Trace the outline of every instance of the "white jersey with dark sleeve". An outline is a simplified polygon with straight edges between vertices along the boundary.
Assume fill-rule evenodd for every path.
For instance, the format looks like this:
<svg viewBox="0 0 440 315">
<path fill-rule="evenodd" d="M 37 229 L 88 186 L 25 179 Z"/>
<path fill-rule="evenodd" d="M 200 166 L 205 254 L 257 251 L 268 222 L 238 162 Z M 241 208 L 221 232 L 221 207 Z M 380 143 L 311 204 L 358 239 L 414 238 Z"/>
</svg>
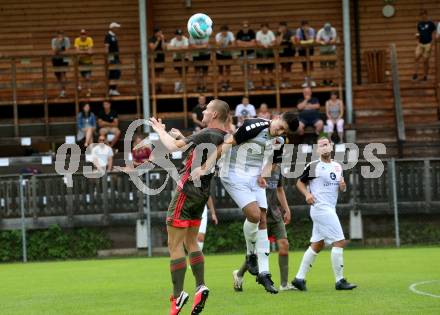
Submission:
<svg viewBox="0 0 440 315">
<path fill-rule="evenodd" d="M 256 176 L 260 175 L 263 166 L 266 150 L 272 150 L 271 138 L 269 131 L 270 122 L 268 120 L 256 118 L 245 120 L 242 126 L 238 129 L 234 135 L 234 138 L 237 145 L 231 149 L 229 169 L 229 173 L 234 172 L 242 176 Z"/>
<path fill-rule="evenodd" d="M 310 193 L 314 196 L 315 202 L 311 207 L 311 215 L 327 214 L 329 212 L 335 212 L 339 190 L 339 183 L 342 177 L 342 166 L 333 160 L 329 163 L 322 162 L 320 159 L 307 164 L 302 175 L 298 178 L 304 183 L 309 185 Z"/>
</svg>

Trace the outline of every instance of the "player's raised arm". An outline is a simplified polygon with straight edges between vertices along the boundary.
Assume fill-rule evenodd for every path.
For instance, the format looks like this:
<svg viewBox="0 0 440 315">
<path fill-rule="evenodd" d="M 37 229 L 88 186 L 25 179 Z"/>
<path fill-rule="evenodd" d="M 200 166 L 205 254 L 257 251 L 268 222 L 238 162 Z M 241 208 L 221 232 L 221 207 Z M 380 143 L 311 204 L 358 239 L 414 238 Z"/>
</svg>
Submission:
<svg viewBox="0 0 440 315">
<path fill-rule="evenodd" d="M 158 120 L 154 117 L 149 119 L 149 124 L 153 129 L 159 136 L 160 139 L 164 146 L 171 152 L 178 151 L 182 148 L 187 144 L 184 140 L 180 139 L 176 139 L 171 136 L 165 129 L 165 125 L 163 124 L 162 123 L 161 119 Z"/>
</svg>

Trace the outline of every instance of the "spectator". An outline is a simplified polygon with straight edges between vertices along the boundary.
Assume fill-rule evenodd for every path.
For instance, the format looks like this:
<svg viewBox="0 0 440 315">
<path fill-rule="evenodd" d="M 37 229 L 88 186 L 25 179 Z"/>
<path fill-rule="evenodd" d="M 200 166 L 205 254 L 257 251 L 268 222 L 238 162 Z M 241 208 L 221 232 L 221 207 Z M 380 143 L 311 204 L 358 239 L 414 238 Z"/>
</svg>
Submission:
<svg viewBox="0 0 440 315">
<path fill-rule="evenodd" d="M 92 38 L 87 35 L 87 31 L 83 28 L 80 33 L 80 37 L 76 37 L 74 44 L 76 50 L 80 55 L 78 61 L 78 63 L 81 68 L 80 73 L 84 81 L 84 85 L 87 91 L 87 97 L 90 97 L 92 92 L 91 85 L 91 77 L 92 71 L 91 69 L 93 62 L 92 56 L 94 43 Z M 78 88 L 79 92 L 82 88 L 81 86 L 79 83 Z"/>
<path fill-rule="evenodd" d="M 320 56 L 331 56 L 336 54 L 336 46 L 334 45 L 337 41 L 337 35 L 336 28 L 332 27 L 330 23 L 325 23 L 324 27 L 319 30 L 316 37 L 316 42 L 322 45 L 320 48 Z M 322 69 L 331 68 L 335 68 L 336 62 L 334 61 L 321 61 L 320 63 Z M 324 79 L 323 85 L 330 85 L 330 86 L 334 85 L 332 79 Z"/>
<path fill-rule="evenodd" d="M 116 23 L 117 22 L 112 22 L 109 26 L 109 30 L 104 39 L 105 46 L 107 50 L 108 56 L 108 61 L 110 65 L 116 65 L 120 64 L 119 48 L 118 41 L 116 34 L 116 31 L 120 28 L 120 24 Z M 111 81 L 115 80 L 119 80 L 122 72 L 118 69 L 109 69 L 108 79 Z M 117 89 L 117 85 L 112 82 L 109 87 L 109 96 L 116 96 L 120 95 Z"/>
<path fill-rule="evenodd" d="M 223 25 L 220 29 L 220 32 L 216 34 L 215 38 L 217 46 L 224 49 L 235 45 L 235 38 L 232 32 L 230 32 L 227 25 Z M 231 65 L 219 65 L 219 79 L 222 91 L 227 91 L 231 90 L 230 83 L 229 79 L 231 74 Z M 218 60 L 232 60 L 232 51 L 228 50 L 229 51 L 218 50 L 216 56 Z"/>
<path fill-rule="evenodd" d="M 273 51 L 272 46 L 275 44 L 276 38 L 273 32 L 269 29 L 269 25 L 266 23 L 261 24 L 261 30 L 257 31 L 256 37 L 257 45 L 265 49 L 257 49 L 257 58 L 273 58 Z M 273 82 L 272 71 L 273 73 L 274 63 L 265 63 L 263 64 L 258 64 L 258 68 L 260 72 L 265 74 L 262 77 L 262 89 L 271 89 L 274 87 Z M 266 77 L 270 77 L 269 81 L 269 85 L 266 85 Z"/>
<path fill-rule="evenodd" d="M 134 149 L 134 147 L 142 142 L 143 138 L 142 136 L 138 134 L 139 135 L 135 135 L 133 145 L 132 153 L 133 163 L 136 168 L 138 166 L 149 160 L 151 153 L 151 148 L 148 146 L 143 146 L 137 149 Z"/>
<path fill-rule="evenodd" d="M 331 142 L 332 133 L 333 135 L 335 125 L 336 125 L 337 131 L 339 138 L 339 142 L 342 143 L 343 142 L 344 122 L 343 116 L 344 114 L 344 106 L 342 101 L 338 97 L 338 92 L 332 92 L 331 97 L 326 103 L 326 112 L 327 120 L 328 134 L 328 138 Z"/>
<path fill-rule="evenodd" d="M 149 47 L 153 52 L 155 57 L 154 59 L 155 65 L 154 72 L 155 70 L 156 89 L 157 93 L 162 91 L 161 76 L 164 71 L 165 56 L 164 52 L 166 45 L 165 41 L 165 37 L 163 33 L 159 28 L 154 28 L 154 34 L 149 40 Z"/>
<path fill-rule="evenodd" d="M 98 139 L 98 144 L 93 146 L 91 152 L 91 156 L 92 162 L 96 168 L 100 171 L 105 172 L 106 170 L 111 171 L 113 167 L 113 152 L 111 148 L 107 144 L 106 138 L 104 135 L 100 135 Z"/>
<path fill-rule="evenodd" d="M 80 141 L 85 138 L 84 147 L 88 148 L 87 147 L 93 143 L 93 136 L 96 129 L 96 118 L 93 112 L 90 111 L 90 105 L 87 103 L 83 105 L 82 110 L 78 113 L 77 118 L 77 141 Z"/>
<path fill-rule="evenodd" d="M 437 34 L 436 38 L 439 39 L 440 37 L 440 22 L 438 22 L 437 25 Z"/>
<path fill-rule="evenodd" d="M 70 42 L 69 38 L 65 36 L 63 31 L 58 31 L 56 37 L 53 38 L 51 42 L 52 52 L 53 50 L 52 64 L 54 68 L 54 72 L 58 83 L 60 86 L 60 92 L 59 97 L 65 97 L 66 73 L 64 70 L 58 70 L 57 67 L 64 67 L 68 66 L 68 63 L 63 55 L 70 47 Z"/>
<path fill-rule="evenodd" d="M 250 104 L 249 102 L 249 98 L 245 96 L 245 97 L 242 98 L 242 103 L 238 105 L 237 106 L 235 110 L 235 116 L 238 118 L 237 127 L 240 127 L 245 119 L 256 117 L 256 113 L 254 105 Z"/>
<path fill-rule="evenodd" d="M 269 120 L 271 119 L 271 114 L 266 103 L 262 103 L 259 108 L 258 113 L 258 117 L 261 118 Z"/>
<path fill-rule="evenodd" d="M 297 108 L 299 112 L 299 118 L 298 116 L 299 122 L 298 133 L 303 136 L 304 132 L 304 129 L 309 126 L 313 126 L 318 137 L 323 128 L 324 123 L 320 117 L 320 111 L 319 113 L 320 104 L 318 99 L 312 96 L 312 91 L 310 87 L 303 88 L 303 98 L 298 101 Z"/>
<path fill-rule="evenodd" d="M 110 145 L 112 147 L 117 143 L 121 133 L 120 129 L 118 128 L 119 122 L 118 116 L 117 112 L 111 109 L 111 102 L 107 100 L 103 102 L 103 110 L 101 110 L 98 117 L 99 135 L 106 137 L 110 134 L 114 135 L 113 136 Z"/>
<path fill-rule="evenodd" d="M 236 38 L 236 43 L 238 47 L 247 48 L 256 46 L 256 34 L 251 28 L 250 30 L 248 21 L 243 21 L 242 25 L 242 29 L 237 33 Z M 253 90 L 254 86 L 253 81 L 248 78 L 252 77 L 253 68 L 252 65 L 248 63 L 246 69 L 243 65 L 242 70 L 244 74 L 245 69 L 248 76 L 247 82 L 249 90 Z M 244 64 L 244 59 L 251 60 L 255 58 L 255 50 L 247 50 L 246 56 L 243 50 L 241 53 L 241 58 Z"/>
<path fill-rule="evenodd" d="M 172 50 L 183 49 L 187 49 L 189 46 L 189 42 L 187 37 L 183 36 L 183 33 L 181 29 L 177 29 L 175 33 L 176 36 L 171 40 L 166 49 Z M 175 93 L 181 93 L 185 90 L 182 81 L 182 75 L 183 73 L 182 66 L 175 66 L 175 69 L 179 75 L 180 79 L 175 82 Z M 188 59 L 187 54 L 180 52 L 173 54 L 173 62 L 181 62 L 184 57 L 186 61 Z M 185 66 L 185 70 L 187 74 L 188 67 Z"/>
<path fill-rule="evenodd" d="M 206 108 L 207 104 L 206 103 L 206 98 L 204 95 L 200 95 L 198 99 L 198 103 L 194 108 L 192 114 L 192 118 L 194 125 L 194 131 L 199 131 L 204 128 L 207 126 L 202 122 L 203 118 L 203 112 Z"/>
<path fill-rule="evenodd" d="M 433 33 L 435 32 L 436 28 L 435 24 L 429 19 L 426 10 L 422 10 L 420 14 L 421 18 L 417 25 L 417 31 L 416 37 L 418 38 L 418 42 L 415 55 L 415 72 L 413 76 L 413 80 L 418 80 L 418 74 L 419 62 L 422 57 L 424 68 L 424 75 L 423 80 L 426 81 L 428 80 L 429 66 L 429 62 L 430 56 L 432 49 Z"/>
<path fill-rule="evenodd" d="M 190 47 L 198 50 L 193 53 L 193 61 L 195 61 L 195 65 L 194 67 L 196 75 L 196 92 L 198 93 L 207 91 L 206 84 L 209 67 L 208 65 L 199 65 L 197 61 L 204 62 L 208 62 L 210 59 L 210 52 L 205 48 L 209 48 L 209 36 L 202 39 L 195 39 L 190 37 L 189 41 Z"/>
<path fill-rule="evenodd" d="M 277 36 L 277 44 L 282 46 L 279 56 L 283 58 L 293 58 L 295 54 L 295 50 L 292 44 L 292 40 L 295 35 L 293 31 L 289 29 L 286 22 L 280 22 L 279 24 Z M 289 74 L 291 71 L 293 62 L 288 61 L 286 62 L 281 62 L 281 72 L 282 79 L 281 88 L 290 88 L 291 86 L 289 79 Z"/>
<path fill-rule="evenodd" d="M 296 30 L 296 34 L 294 38 L 295 42 L 304 45 L 313 45 L 315 38 L 315 30 L 309 25 L 308 21 L 302 21 L 300 27 Z M 307 71 L 307 67 L 309 67 L 310 74 L 313 70 L 313 62 L 302 62 L 303 70 L 306 76 L 304 84 L 301 86 L 305 87 L 310 86 L 315 88 L 316 84 L 309 76 L 309 72 Z M 314 50 L 313 46 L 311 47 L 302 47 L 298 49 L 299 56 L 305 57 L 308 50 L 309 56 L 314 56 Z"/>
</svg>

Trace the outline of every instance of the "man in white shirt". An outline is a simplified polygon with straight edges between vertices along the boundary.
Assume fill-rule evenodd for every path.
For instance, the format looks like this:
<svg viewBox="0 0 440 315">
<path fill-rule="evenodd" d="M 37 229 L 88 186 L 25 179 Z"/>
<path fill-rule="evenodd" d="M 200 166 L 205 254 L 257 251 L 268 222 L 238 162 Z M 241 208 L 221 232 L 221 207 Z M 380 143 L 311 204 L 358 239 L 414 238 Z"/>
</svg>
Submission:
<svg viewBox="0 0 440 315">
<path fill-rule="evenodd" d="M 249 102 L 249 98 L 245 96 L 245 97 L 242 98 L 242 103 L 238 105 L 237 106 L 235 110 L 235 116 L 238 118 L 237 127 L 240 127 L 245 119 L 256 117 L 256 111 L 254 105 L 250 104 Z"/>
<path fill-rule="evenodd" d="M 342 166 L 338 163 L 331 160 L 332 144 L 327 138 L 323 137 L 318 140 L 318 152 L 320 155 L 320 160 L 314 161 L 308 164 L 303 173 L 299 178 L 296 187 L 305 197 L 307 203 L 311 206 L 310 213 L 313 223 L 313 228 L 310 246 L 304 254 L 300 267 L 296 276 L 292 282 L 293 286 L 302 291 L 307 291 L 305 278 L 307 273 L 314 262 L 318 254 L 324 247 L 325 243 L 332 245 L 331 258 L 332 265 L 336 281 L 335 286 L 335 290 L 351 290 L 357 287 L 357 285 L 348 283 L 343 275 L 343 249 L 346 243 L 342 228 L 338 217 L 336 213 L 336 205 L 338 197 L 338 191 L 346 191 L 346 185 L 342 172 Z"/>
<path fill-rule="evenodd" d="M 235 38 L 233 33 L 229 29 L 227 25 L 223 25 L 220 29 L 220 32 L 216 34 L 215 39 L 216 43 L 219 48 L 227 48 L 235 45 Z M 231 64 L 225 65 L 221 65 L 220 63 L 219 68 L 219 80 L 221 87 L 221 91 L 226 91 L 231 90 L 230 83 L 229 79 L 231 74 Z M 232 60 L 232 51 L 228 50 L 227 51 L 223 50 L 218 50 L 216 56 L 217 60 Z"/>
<path fill-rule="evenodd" d="M 316 42 L 322 45 L 320 48 L 320 56 L 331 55 L 336 55 L 336 46 L 331 44 L 336 44 L 337 40 L 337 33 L 335 28 L 329 23 L 325 23 L 324 27 L 319 30 L 316 37 Z M 321 61 L 320 63 L 322 69 L 331 68 L 331 69 L 335 68 L 336 62 L 334 61 Z M 330 77 L 329 79 L 324 79 L 323 85 L 335 85 Z"/>
<path fill-rule="evenodd" d="M 257 58 L 273 58 L 273 51 L 272 46 L 275 44 L 276 40 L 275 34 L 269 29 L 269 25 L 267 23 L 263 23 L 260 30 L 256 33 L 256 37 L 257 45 L 265 49 L 257 49 Z M 266 74 L 262 76 L 262 89 L 270 89 L 274 87 L 273 81 L 272 72 L 274 68 L 274 63 L 266 63 L 262 64 L 258 64 L 257 67 L 261 73 Z M 266 85 L 266 77 L 270 75 L 269 81 L 269 85 Z"/>
<path fill-rule="evenodd" d="M 99 137 L 98 144 L 93 147 L 91 153 L 92 157 L 92 161 L 94 165 L 99 171 L 104 171 L 105 173 L 105 170 L 111 171 L 113 166 L 113 152 L 111 148 L 111 147 L 106 144 L 106 139 L 104 135 L 100 135 Z"/>
<path fill-rule="evenodd" d="M 189 41 L 187 37 L 184 36 L 181 29 L 177 29 L 175 33 L 176 37 L 172 38 L 170 42 L 167 46 L 168 50 L 177 50 L 188 49 L 189 45 Z M 181 52 L 173 53 L 173 62 L 181 63 L 182 59 L 189 60 L 187 54 Z M 183 85 L 181 80 L 175 81 L 175 93 L 183 93 Z M 180 79 L 182 76 L 183 70 L 182 66 L 176 65 L 175 69 L 179 75 Z M 187 72 L 187 67 L 185 66 L 186 74 Z"/>
</svg>

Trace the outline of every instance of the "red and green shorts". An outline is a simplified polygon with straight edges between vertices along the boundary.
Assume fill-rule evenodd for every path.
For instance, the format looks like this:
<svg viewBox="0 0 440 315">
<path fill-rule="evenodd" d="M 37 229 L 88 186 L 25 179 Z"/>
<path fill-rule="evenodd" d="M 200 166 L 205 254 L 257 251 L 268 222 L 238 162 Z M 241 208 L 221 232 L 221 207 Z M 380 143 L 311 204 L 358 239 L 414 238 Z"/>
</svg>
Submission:
<svg viewBox="0 0 440 315">
<path fill-rule="evenodd" d="M 180 228 L 195 227 L 199 227 L 201 223 L 201 220 L 204 208 L 208 200 L 209 193 L 204 192 L 199 188 L 195 187 L 192 185 L 185 185 L 185 190 L 178 189 L 171 201 L 167 213 L 167 218 L 166 223 L 170 226 Z"/>
</svg>

